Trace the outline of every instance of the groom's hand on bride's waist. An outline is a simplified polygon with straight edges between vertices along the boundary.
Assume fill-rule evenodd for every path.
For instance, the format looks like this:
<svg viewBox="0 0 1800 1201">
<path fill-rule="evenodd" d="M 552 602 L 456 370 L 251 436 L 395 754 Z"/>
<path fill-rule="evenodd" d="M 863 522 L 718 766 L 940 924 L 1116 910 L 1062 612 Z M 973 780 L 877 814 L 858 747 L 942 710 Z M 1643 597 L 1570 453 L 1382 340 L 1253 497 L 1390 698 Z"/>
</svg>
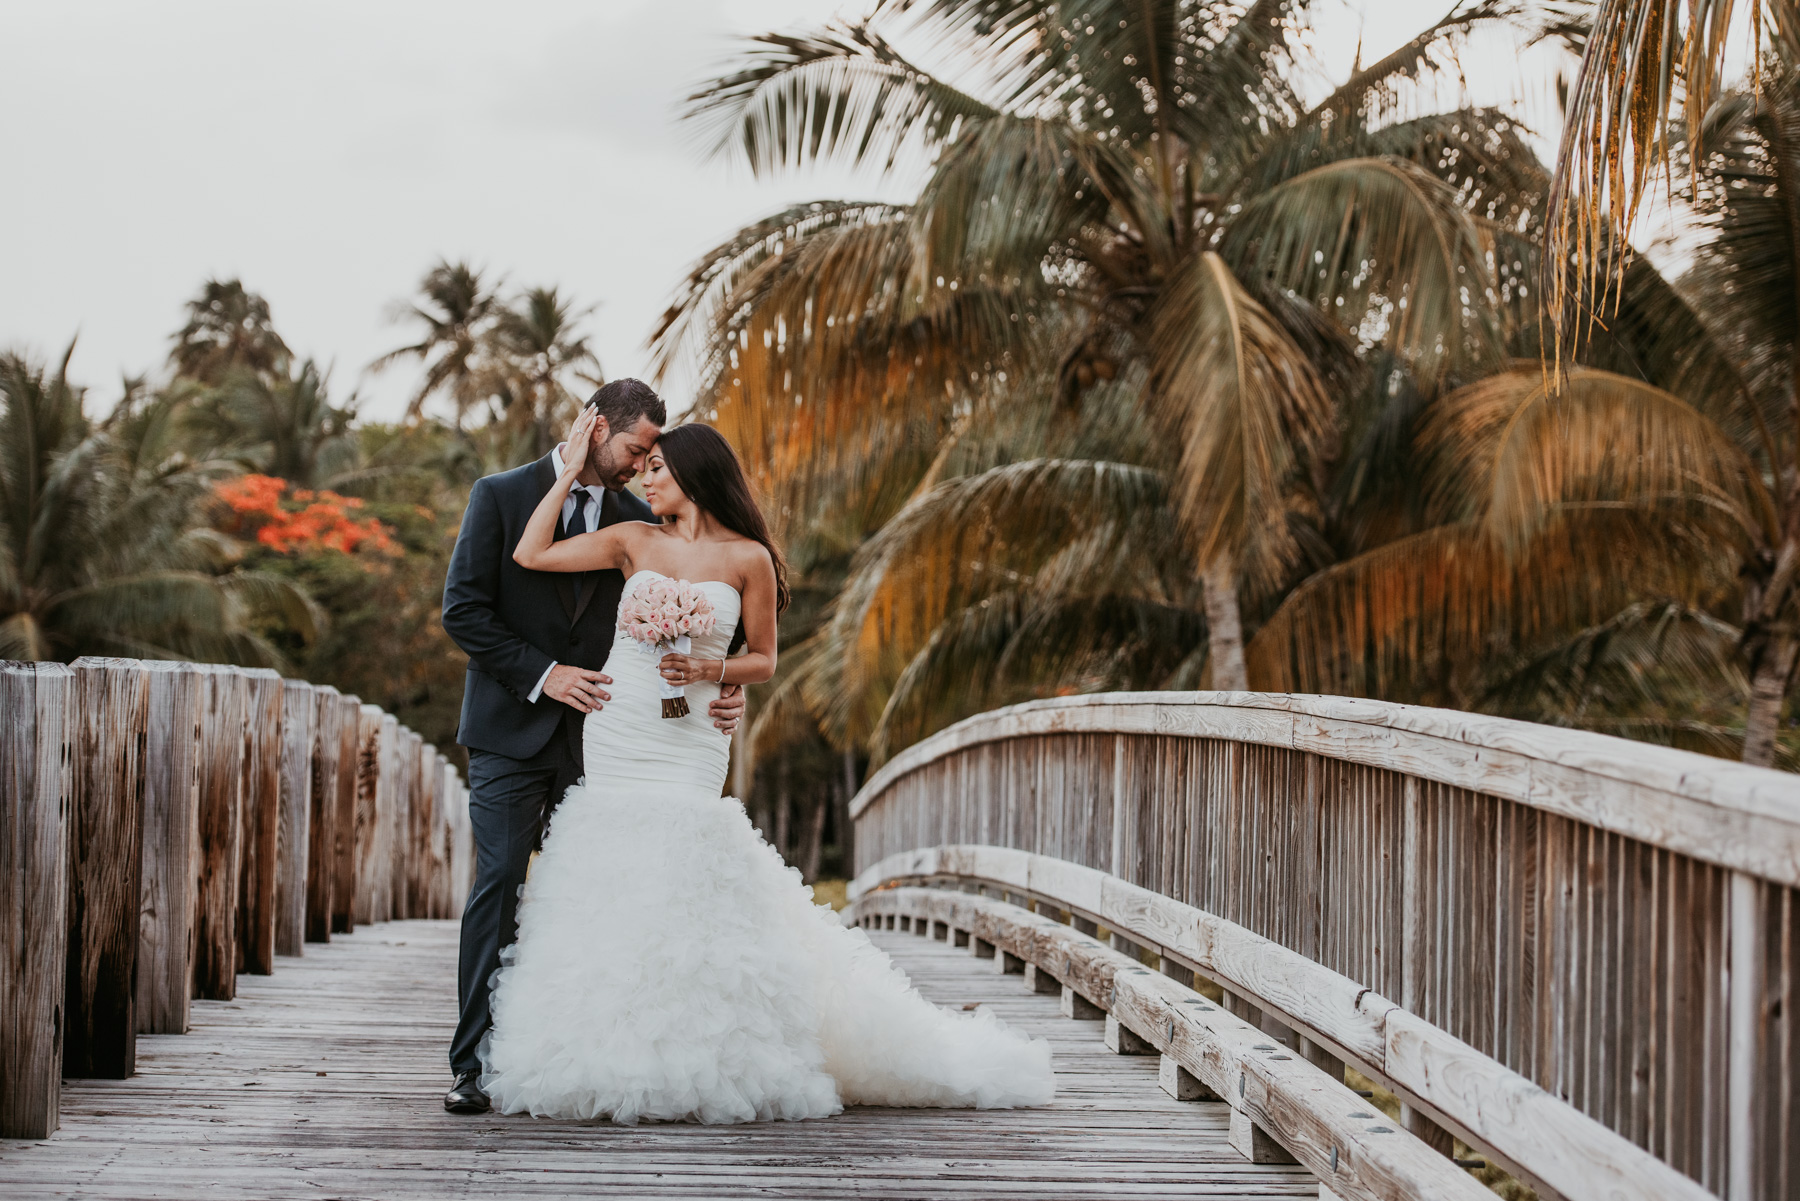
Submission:
<svg viewBox="0 0 1800 1201">
<path fill-rule="evenodd" d="M 583 713 L 598 711 L 612 697 L 602 686 L 613 683 L 610 677 L 600 672 L 559 664 L 551 669 L 542 689 L 543 694 L 569 705 Z"/>
<path fill-rule="evenodd" d="M 713 719 L 715 727 L 728 734 L 735 730 L 744 715 L 745 707 L 744 689 L 740 685 L 730 684 L 724 686 L 719 697 L 709 705 L 709 714 Z"/>
</svg>

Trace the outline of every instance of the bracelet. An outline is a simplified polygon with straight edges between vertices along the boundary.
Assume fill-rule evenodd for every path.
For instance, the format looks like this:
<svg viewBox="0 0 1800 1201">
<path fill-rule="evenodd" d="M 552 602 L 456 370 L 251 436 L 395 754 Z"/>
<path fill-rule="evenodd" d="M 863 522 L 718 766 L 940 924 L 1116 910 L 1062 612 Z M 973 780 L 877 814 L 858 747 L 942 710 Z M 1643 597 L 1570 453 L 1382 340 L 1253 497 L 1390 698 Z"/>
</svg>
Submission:
<svg viewBox="0 0 1800 1201">
<path fill-rule="evenodd" d="M 725 682 L 725 676 L 727 661 L 723 656 L 721 659 L 721 673 L 718 681 L 722 686 Z"/>
</svg>

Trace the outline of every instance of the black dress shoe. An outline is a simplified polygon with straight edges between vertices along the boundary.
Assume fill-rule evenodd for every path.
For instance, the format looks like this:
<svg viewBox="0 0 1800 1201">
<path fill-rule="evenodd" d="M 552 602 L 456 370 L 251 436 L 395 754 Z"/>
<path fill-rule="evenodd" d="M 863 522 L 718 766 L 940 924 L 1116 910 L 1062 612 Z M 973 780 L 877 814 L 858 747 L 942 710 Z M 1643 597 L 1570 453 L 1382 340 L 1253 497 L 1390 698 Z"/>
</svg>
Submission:
<svg viewBox="0 0 1800 1201">
<path fill-rule="evenodd" d="M 458 1114 L 480 1114 L 490 1111 L 490 1099 L 479 1085 L 479 1071 L 470 1070 L 458 1074 L 451 1089 L 445 1094 L 444 1105 L 446 1111 Z"/>
</svg>

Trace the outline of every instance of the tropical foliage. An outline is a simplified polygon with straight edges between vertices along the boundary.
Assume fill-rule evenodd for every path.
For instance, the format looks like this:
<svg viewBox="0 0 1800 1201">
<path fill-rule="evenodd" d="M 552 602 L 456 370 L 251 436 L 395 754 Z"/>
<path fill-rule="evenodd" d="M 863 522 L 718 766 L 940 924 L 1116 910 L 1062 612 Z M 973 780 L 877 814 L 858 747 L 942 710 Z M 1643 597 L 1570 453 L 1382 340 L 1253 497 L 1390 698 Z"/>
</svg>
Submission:
<svg viewBox="0 0 1800 1201">
<path fill-rule="evenodd" d="M 1464 3 L 1392 55 L 1318 88 L 1300 1 L 1112 5 L 924 0 L 878 5 L 868 23 L 755 39 L 740 66 L 695 94 L 691 115 L 764 175 L 830 160 L 877 166 L 923 160 L 925 182 L 910 205 L 821 200 L 753 224 L 700 260 L 658 330 L 667 361 L 693 350 L 706 368 L 698 407 L 748 451 L 823 595 L 759 723 L 765 753 L 814 736 L 879 757 L 958 717 L 1012 698 L 1108 687 L 1250 687 L 1343 692 L 1517 713 L 1769 760 L 1793 662 L 1782 551 L 1791 468 L 1792 250 L 1778 207 L 1786 59 L 1763 66 L 1760 93 L 1726 94 L 1703 125 L 1703 153 L 1678 129 L 1670 141 L 1690 168 L 1684 202 L 1709 225 L 1692 267 L 1671 281 L 1628 249 L 1620 217 L 1589 236 L 1589 252 L 1612 281 L 1606 322 L 1591 324 L 1571 368 L 1546 372 L 1537 289 L 1555 181 L 1513 119 L 1493 110 L 1424 111 L 1400 98 L 1480 26 L 1523 19 L 1511 5 Z M 1581 42 L 1585 30 L 1556 10 L 1533 33 Z"/>
</svg>

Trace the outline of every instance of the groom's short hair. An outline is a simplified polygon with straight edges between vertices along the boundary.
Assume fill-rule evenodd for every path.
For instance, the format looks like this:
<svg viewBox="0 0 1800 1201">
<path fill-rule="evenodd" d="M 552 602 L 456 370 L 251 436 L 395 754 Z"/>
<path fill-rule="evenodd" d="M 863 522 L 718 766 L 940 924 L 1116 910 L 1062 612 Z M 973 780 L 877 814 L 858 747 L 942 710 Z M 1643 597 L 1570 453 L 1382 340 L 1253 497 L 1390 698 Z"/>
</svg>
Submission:
<svg viewBox="0 0 1800 1201">
<path fill-rule="evenodd" d="M 607 420 L 609 430 L 615 435 L 633 428 L 640 418 L 646 418 L 659 427 L 666 424 L 667 417 L 664 402 L 648 385 L 634 378 L 623 378 L 605 384 L 590 397 L 586 404 Z"/>
</svg>

